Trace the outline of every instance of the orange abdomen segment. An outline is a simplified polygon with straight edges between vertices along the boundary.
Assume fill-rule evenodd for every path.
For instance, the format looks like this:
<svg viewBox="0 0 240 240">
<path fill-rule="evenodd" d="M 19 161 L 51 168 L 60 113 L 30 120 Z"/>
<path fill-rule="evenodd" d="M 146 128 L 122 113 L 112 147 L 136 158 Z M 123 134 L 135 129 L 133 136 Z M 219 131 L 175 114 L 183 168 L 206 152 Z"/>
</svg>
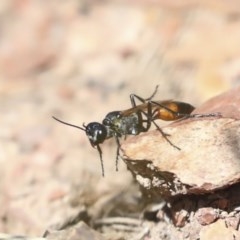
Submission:
<svg viewBox="0 0 240 240">
<path fill-rule="evenodd" d="M 191 114 L 191 113 L 195 108 L 191 105 L 187 103 L 181 102 L 174 101 L 170 102 L 166 102 L 161 104 L 164 106 L 164 107 L 162 107 L 157 108 L 158 110 L 155 116 L 154 115 L 154 119 L 159 119 L 167 121 L 173 121 L 182 118 L 187 115 Z"/>
</svg>

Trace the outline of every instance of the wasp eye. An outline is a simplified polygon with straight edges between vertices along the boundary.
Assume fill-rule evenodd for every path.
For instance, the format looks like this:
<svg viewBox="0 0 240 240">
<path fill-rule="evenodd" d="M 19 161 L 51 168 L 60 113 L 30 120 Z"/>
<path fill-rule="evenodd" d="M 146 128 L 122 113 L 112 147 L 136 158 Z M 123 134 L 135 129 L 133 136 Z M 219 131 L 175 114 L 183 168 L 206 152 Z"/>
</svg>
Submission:
<svg viewBox="0 0 240 240">
<path fill-rule="evenodd" d="M 89 123 L 86 127 L 86 134 L 88 137 L 92 146 L 93 146 L 97 145 L 101 143 L 106 139 L 107 133 L 106 127 L 104 125 L 97 122 L 91 122 L 93 123 Z"/>
</svg>

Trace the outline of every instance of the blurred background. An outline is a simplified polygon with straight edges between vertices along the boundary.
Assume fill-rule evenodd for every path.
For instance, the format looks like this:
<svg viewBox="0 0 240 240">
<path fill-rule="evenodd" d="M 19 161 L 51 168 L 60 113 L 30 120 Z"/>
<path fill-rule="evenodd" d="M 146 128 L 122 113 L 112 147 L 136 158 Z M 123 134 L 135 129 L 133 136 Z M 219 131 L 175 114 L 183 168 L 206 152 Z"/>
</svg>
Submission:
<svg viewBox="0 0 240 240">
<path fill-rule="evenodd" d="M 98 152 L 92 148 L 84 132 L 60 124 L 52 119 L 53 115 L 70 123 L 80 125 L 94 121 L 100 122 L 109 111 L 126 109 L 130 107 L 129 94 L 134 93 L 143 97 L 149 97 L 157 85 L 160 85 L 155 99 L 174 99 L 188 102 L 196 106 L 216 95 L 240 84 L 240 2 L 236 0 L 197 0 L 193 1 L 159 0 L 110 0 L 71 0 L 67 1 L 55 0 L 48 1 L 38 0 L 1 0 L 0 5 L 0 191 L 0 232 L 20 234 L 41 235 L 47 227 L 60 221 L 73 212 L 80 206 L 92 206 L 91 211 L 97 211 L 103 196 L 114 196 L 129 189 L 131 185 L 132 179 L 123 162 L 120 162 L 119 171 L 115 172 L 115 163 L 116 145 L 114 140 L 107 140 L 102 146 L 106 178 L 102 178 Z"/>
</svg>

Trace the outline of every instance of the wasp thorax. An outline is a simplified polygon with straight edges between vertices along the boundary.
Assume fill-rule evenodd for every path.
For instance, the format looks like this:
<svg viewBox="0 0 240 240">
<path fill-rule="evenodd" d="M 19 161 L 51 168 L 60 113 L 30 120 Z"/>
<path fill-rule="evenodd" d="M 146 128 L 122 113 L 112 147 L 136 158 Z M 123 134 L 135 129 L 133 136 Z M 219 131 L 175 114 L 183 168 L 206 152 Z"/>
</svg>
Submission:
<svg viewBox="0 0 240 240">
<path fill-rule="evenodd" d="M 120 118 L 120 111 L 114 111 L 109 113 L 108 113 L 105 118 L 104 117 L 103 123 L 105 126 L 109 126 L 113 125 L 116 120 Z"/>
<path fill-rule="evenodd" d="M 104 125 L 97 122 L 90 122 L 86 127 L 86 134 L 88 137 L 90 141 L 93 146 L 97 145 L 101 143 L 106 139 L 107 135 L 107 131 L 105 126 Z"/>
</svg>

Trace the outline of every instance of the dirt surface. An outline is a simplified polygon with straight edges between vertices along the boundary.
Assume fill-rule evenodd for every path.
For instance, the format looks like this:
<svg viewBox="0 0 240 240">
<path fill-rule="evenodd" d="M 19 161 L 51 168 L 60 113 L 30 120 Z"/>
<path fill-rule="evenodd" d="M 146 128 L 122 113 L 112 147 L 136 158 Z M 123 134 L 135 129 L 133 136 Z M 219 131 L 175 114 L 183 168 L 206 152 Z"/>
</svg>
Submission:
<svg viewBox="0 0 240 240">
<path fill-rule="evenodd" d="M 78 126 L 95 121 L 100 122 L 108 112 L 130 108 L 129 94 L 134 93 L 143 97 L 150 97 L 156 85 L 160 85 L 155 99 L 174 99 L 187 102 L 197 106 L 212 96 L 239 85 L 240 69 L 240 6 L 239 1 L 123 1 L 80 1 L 2 0 L 0 4 L 1 28 L 0 55 L 0 217 L 0 233 L 40 237 L 47 229 L 51 232 L 82 221 L 103 234 L 104 239 L 195 239 L 185 235 L 173 235 L 173 225 L 168 223 L 168 217 L 159 217 L 160 221 L 155 222 L 152 217 L 144 219 L 142 198 L 137 185 L 123 162 L 119 163 L 119 172 L 115 171 L 116 144 L 114 140 L 108 140 L 102 145 L 105 177 L 101 177 L 101 168 L 98 152 L 92 148 L 84 132 L 78 129 L 67 127 L 53 120 L 52 115 Z M 201 239 L 210 239 L 208 234 L 223 225 L 218 221 L 211 228 L 200 234 L 196 228 L 196 236 L 201 235 Z M 228 231 L 222 228 L 227 236 Z"/>
</svg>

